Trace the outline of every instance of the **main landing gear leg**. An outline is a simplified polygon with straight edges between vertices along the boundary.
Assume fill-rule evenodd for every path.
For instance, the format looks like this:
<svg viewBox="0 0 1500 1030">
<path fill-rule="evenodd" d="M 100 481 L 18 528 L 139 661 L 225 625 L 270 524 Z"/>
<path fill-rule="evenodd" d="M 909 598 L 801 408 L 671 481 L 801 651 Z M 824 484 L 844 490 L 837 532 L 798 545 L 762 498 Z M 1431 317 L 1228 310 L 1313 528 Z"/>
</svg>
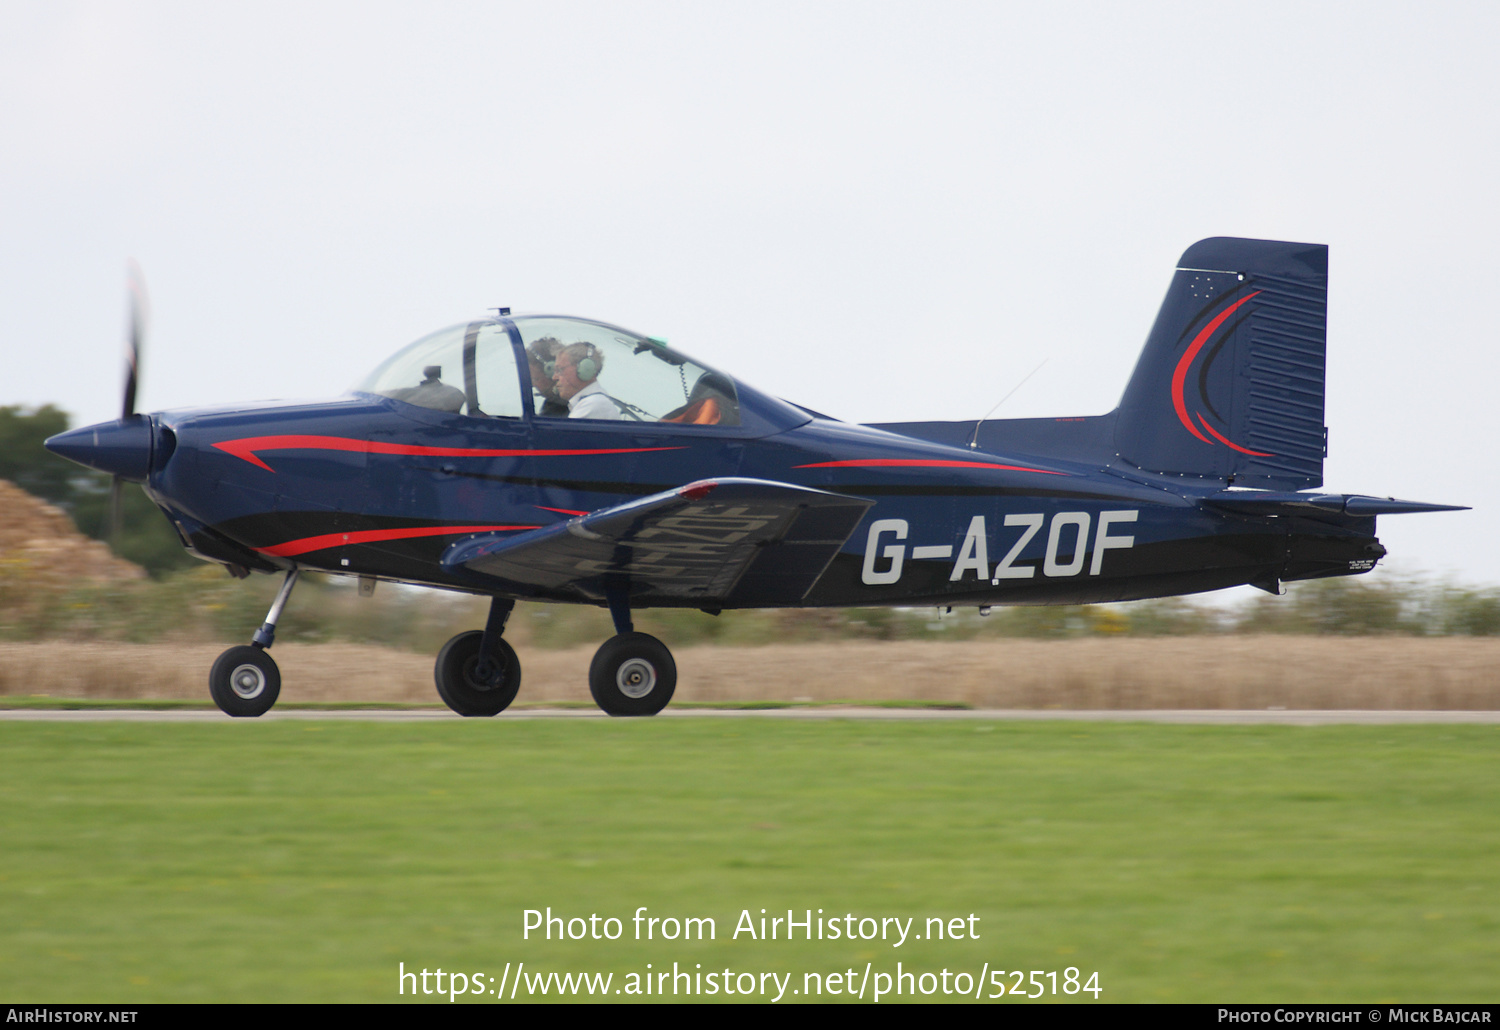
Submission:
<svg viewBox="0 0 1500 1030">
<path fill-rule="evenodd" d="M 251 645 L 232 647 L 219 656 L 210 673 L 210 693 L 217 706 L 231 717 L 258 717 L 270 709 L 279 697 L 280 673 L 275 661 L 265 652 L 273 643 L 277 623 L 283 612 L 300 573 L 300 568 L 294 567 L 287 575 L 262 625 L 253 636 Z"/>
<path fill-rule="evenodd" d="M 617 634 L 602 645 L 591 663 L 589 678 L 591 694 L 601 709 L 612 716 L 654 715 L 667 706 L 675 690 L 676 674 L 675 663 L 668 649 L 661 641 L 647 634 L 634 632 L 627 595 L 623 590 L 611 589 L 606 595 Z"/>
<path fill-rule="evenodd" d="M 521 681 L 521 667 L 515 651 L 502 637 L 504 627 L 514 607 L 514 600 L 494 596 L 485 630 L 462 633 L 449 640 L 440 651 L 435 666 L 435 680 L 439 697 L 457 714 L 465 716 L 493 716 L 504 710 L 516 697 Z"/>
</svg>

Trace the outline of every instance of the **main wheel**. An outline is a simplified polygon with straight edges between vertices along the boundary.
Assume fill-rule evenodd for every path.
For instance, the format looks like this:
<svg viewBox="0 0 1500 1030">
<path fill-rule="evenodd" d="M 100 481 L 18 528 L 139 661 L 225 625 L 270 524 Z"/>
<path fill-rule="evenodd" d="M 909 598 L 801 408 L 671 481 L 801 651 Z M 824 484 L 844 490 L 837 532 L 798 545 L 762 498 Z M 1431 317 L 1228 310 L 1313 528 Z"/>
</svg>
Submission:
<svg viewBox="0 0 1500 1030">
<path fill-rule="evenodd" d="M 478 675 L 482 631 L 470 631 L 456 636 L 449 640 L 439 652 L 435 666 L 435 680 L 439 697 L 458 715 L 491 717 L 504 710 L 516 698 L 521 680 L 521 665 L 514 649 L 503 639 L 497 642 L 498 675 L 488 682 Z"/>
<path fill-rule="evenodd" d="M 262 649 L 249 646 L 235 646 L 222 653 L 213 665 L 209 678 L 211 696 L 218 707 L 230 717 L 258 717 L 270 709 L 277 700 L 281 683 L 279 669 L 268 653 Z"/>
<path fill-rule="evenodd" d="M 625 633 L 611 638 L 600 647 L 591 664 L 589 676 L 591 694 L 601 709 L 612 716 L 637 716 L 654 715 L 666 707 L 674 694 L 677 675 L 674 661 L 667 647 L 655 637 L 641 633 Z"/>
</svg>

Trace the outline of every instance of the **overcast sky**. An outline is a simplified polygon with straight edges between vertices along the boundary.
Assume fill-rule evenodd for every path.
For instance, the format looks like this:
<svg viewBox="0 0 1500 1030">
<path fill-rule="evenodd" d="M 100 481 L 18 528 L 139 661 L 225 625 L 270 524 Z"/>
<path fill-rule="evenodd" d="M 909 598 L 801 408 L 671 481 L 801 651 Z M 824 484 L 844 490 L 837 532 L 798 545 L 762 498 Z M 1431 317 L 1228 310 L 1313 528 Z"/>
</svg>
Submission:
<svg viewBox="0 0 1500 1030">
<path fill-rule="evenodd" d="M 119 407 L 127 257 L 144 267 L 154 311 L 139 403 L 142 410 L 266 398 L 335 396 L 409 340 L 497 305 L 587 315 L 653 334 L 762 388 L 850 421 L 978 418 L 1045 359 L 996 417 L 1099 414 L 1115 406 L 1181 252 L 1200 237 L 1232 235 L 1330 244 L 1327 485 L 1332 489 L 1474 505 L 1473 513 L 1382 518 L 1388 569 L 1500 584 L 1500 479 L 1490 466 L 1498 359 L 1490 288 L 1496 277 L 1500 5 L 1481 3 L 745 3 L 101 4 L 4 0 L 0 27 L 0 405 L 59 403 L 81 424 L 114 417 Z"/>
</svg>

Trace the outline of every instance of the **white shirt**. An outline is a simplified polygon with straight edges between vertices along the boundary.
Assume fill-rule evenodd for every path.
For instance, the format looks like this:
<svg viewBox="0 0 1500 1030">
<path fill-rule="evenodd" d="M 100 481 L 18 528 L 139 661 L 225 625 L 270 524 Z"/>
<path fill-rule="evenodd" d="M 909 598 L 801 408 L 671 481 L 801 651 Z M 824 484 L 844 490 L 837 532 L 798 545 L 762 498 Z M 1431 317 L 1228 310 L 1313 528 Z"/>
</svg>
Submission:
<svg viewBox="0 0 1500 1030">
<path fill-rule="evenodd" d="M 619 405 L 609 397 L 596 380 L 590 383 L 568 400 L 569 418 L 609 419 L 618 420 L 622 418 L 623 414 Z"/>
</svg>

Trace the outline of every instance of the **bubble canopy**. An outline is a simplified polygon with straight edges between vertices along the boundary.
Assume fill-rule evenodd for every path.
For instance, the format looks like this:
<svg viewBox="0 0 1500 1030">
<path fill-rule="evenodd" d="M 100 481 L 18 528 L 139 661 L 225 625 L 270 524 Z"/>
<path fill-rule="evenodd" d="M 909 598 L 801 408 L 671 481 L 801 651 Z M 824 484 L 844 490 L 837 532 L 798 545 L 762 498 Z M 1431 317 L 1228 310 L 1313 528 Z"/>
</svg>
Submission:
<svg viewBox="0 0 1500 1030">
<path fill-rule="evenodd" d="M 668 347 L 664 341 L 601 322 L 565 316 L 526 315 L 457 324 L 424 336 L 387 359 L 355 389 L 445 413 L 491 418 L 527 417 L 710 426 L 740 426 L 740 391 L 732 379 Z"/>
</svg>

